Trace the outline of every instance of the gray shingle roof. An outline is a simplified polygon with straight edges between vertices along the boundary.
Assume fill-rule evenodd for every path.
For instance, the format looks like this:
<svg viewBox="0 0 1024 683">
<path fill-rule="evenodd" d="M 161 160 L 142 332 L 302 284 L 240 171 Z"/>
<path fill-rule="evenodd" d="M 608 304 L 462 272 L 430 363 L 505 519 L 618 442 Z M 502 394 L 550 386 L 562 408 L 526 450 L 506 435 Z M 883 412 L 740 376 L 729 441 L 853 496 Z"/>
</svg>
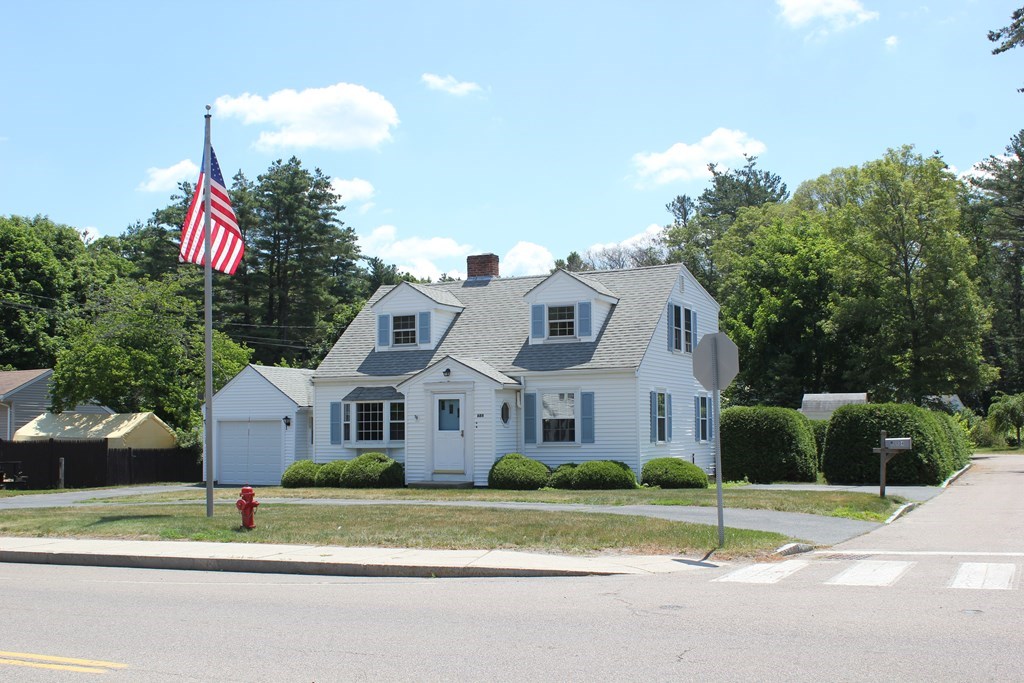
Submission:
<svg viewBox="0 0 1024 683">
<path fill-rule="evenodd" d="M 385 387 L 357 387 L 344 397 L 342 401 L 373 401 L 396 400 L 404 399 L 404 395 L 391 386 Z"/>
<path fill-rule="evenodd" d="M 391 377 L 408 375 L 419 371 L 447 355 L 461 359 L 479 359 L 505 375 L 512 376 L 526 372 L 578 369 L 637 368 L 642 360 L 675 282 L 683 271 L 681 263 L 639 269 L 585 272 L 573 275 L 599 291 L 613 292 L 620 300 L 613 308 L 598 338 L 591 342 L 529 345 L 530 309 L 523 296 L 548 276 L 536 276 L 434 284 L 421 287 L 449 293 L 465 305 L 436 348 L 431 350 L 375 351 L 376 324 L 370 306 L 394 288 L 381 287 L 356 317 L 317 369 L 316 377 Z"/>
<path fill-rule="evenodd" d="M 405 283 L 409 286 L 418 291 L 439 304 L 461 308 L 465 305 L 451 292 L 440 288 L 414 283 Z"/>
<path fill-rule="evenodd" d="M 256 371 L 301 407 L 312 407 L 312 378 L 315 371 L 308 369 L 275 367 L 271 366 L 249 365 Z"/>
</svg>

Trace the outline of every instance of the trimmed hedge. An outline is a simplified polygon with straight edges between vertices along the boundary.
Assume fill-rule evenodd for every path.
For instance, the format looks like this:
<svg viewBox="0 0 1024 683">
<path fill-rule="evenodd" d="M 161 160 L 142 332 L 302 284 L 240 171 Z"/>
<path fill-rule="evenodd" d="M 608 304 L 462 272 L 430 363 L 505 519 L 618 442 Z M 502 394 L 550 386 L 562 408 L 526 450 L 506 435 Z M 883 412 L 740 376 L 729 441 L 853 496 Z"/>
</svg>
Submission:
<svg viewBox="0 0 1024 683">
<path fill-rule="evenodd" d="M 810 420 L 811 425 L 815 440 L 817 460 L 817 467 L 820 472 L 821 465 L 829 420 Z"/>
<path fill-rule="evenodd" d="M 404 466 L 382 452 L 369 452 L 358 456 L 349 462 L 340 476 L 340 486 L 347 488 L 388 488 L 403 487 L 405 483 Z"/>
<path fill-rule="evenodd" d="M 938 418 L 943 429 L 947 435 L 952 449 L 952 464 L 955 472 L 964 467 L 969 463 L 973 451 L 967 427 L 954 416 L 944 412 L 933 411 L 934 415 Z"/>
<path fill-rule="evenodd" d="M 573 488 L 580 490 L 607 489 L 632 489 L 637 487 L 636 477 L 631 468 L 624 463 L 617 461 L 602 460 L 585 462 L 576 467 L 573 476 Z"/>
<path fill-rule="evenodd" d="M 679 458 L 665 457 L 654 459 L 646 463 L 642 468 L 641 477 L 643 484 L 650 486 L 658 486 L 664 489 L 693 488 L 707 488 L 709 484 L 708 476 L 700 467 Z"/>
<path fill-rule="evenodd" d="M 550 472 L 549 468 L 544 464 L 518 453 L 510 453 L 503 456 L 494 463 L 488 475 L 488 486 L 491 488 L 509 490 L 534 490 L 539 489 L 547 484 Z"/>
<path fill-rule="evenodd" d="M 833 413 L 823 456 L 823 472 L 828 482 L 839 484 L 876 484 L 880 477 L 880 458 L 872 449 L 879 446 L 880 431 L 885 430 L 890 438 L 909 437 L 913 440 L 913 449 L 894 456 L 887 465 L 887 485 L 938 485 L 968 461 L 970 448 L 958 435 L 963 429 L 953 427 L 937 413 L 912 405 L 891 403 L 842 406 Z"/>
<path fill-rule="evenodd" d="M 574 477 L 577 466 L 575 463 L 561 464 L 551 473 L 546 484 L 548 488 L 563 489 L 574 489 Z"/>
<path fill-rule="evenodd" d="M 350 461 L 344 460 L 336 460 L 322 465 L 316 475 L 315 484 L 318 487 L 340 487 L 341 476 L 348 465 Z"/>
<path fill-rule="evenodd" d="M 753 483 L 769 483 L 782 481 L 799 482 L 815 482 L 817 477 L 817 454 L 814 435 L 809 420 L 795 409 L 758 406 L 754 407 L 731 407 L 721 412 L 720 429 L 723 479 L 732 481 L 746 479 Z"/>
<path fill-rule="evenodd" d="M 281 486 L 285 488 L 296 488 L 311 487 L 315 486 L 315 480 L 317 473 L 322 466 L 310 460 L 298 460 L 288 467 L 282 475 Z"/>
</svg>

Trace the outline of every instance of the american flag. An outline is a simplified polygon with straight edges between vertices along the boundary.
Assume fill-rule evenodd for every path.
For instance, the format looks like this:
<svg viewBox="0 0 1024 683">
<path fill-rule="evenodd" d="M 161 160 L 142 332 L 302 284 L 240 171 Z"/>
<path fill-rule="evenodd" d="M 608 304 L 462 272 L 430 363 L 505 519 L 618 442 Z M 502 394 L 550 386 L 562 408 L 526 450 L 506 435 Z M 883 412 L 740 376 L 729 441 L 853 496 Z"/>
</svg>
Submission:
<svg viewBox="0 0 1024 683">
<path fill-rule="evenodd" d="M 210 157 L 212 170 L 211 203 L 212 269 L 228 274 L 234 273 L 244 254 L 244 244 L 216 156 L 211 146 Z M 183 227 L 179 257 L 180 262 L 204 264 L 205 249 L 204 222 L 204 190 L 208 178 L 205 167 L 201 170 L 195 192 L 188 210 Z"/>
</svg>

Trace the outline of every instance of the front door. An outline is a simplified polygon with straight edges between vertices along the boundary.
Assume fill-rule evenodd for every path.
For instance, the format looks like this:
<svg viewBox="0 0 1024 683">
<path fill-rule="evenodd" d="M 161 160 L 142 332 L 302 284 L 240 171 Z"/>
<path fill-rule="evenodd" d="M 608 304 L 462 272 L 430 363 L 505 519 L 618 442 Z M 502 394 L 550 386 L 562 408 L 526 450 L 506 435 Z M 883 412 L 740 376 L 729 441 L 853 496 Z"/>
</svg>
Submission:
<svg viewBox="0 0 1024 683">
<path fill-rule="evenodd" d="M 435 394 L 433 398 L 434 404 L 434 474 L 465 474 L 465 446 L 463 410 L 465 399 L 464 394 Z"/>
</svg>

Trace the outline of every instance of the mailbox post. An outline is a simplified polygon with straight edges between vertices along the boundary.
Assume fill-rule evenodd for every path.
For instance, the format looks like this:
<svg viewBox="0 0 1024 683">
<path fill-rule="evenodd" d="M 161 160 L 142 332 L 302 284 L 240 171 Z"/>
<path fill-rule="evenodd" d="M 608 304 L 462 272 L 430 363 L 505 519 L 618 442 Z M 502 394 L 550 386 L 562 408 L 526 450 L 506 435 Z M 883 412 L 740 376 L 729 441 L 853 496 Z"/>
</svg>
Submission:
<svg viewBox="0 0 1024 683">
<path fill-rule="evenodd" d="M 912 449 L 912 439 L 908 437 L 904 438 L 887 438 L 887 432 L 883 429 L 880 433 L 880 447 L 873 449 L 873 452 L 880 454 L 880 498 L 886 498 L 886 477 L 887 463 L 896 455 L 902 452 Z"/>
</svg>

